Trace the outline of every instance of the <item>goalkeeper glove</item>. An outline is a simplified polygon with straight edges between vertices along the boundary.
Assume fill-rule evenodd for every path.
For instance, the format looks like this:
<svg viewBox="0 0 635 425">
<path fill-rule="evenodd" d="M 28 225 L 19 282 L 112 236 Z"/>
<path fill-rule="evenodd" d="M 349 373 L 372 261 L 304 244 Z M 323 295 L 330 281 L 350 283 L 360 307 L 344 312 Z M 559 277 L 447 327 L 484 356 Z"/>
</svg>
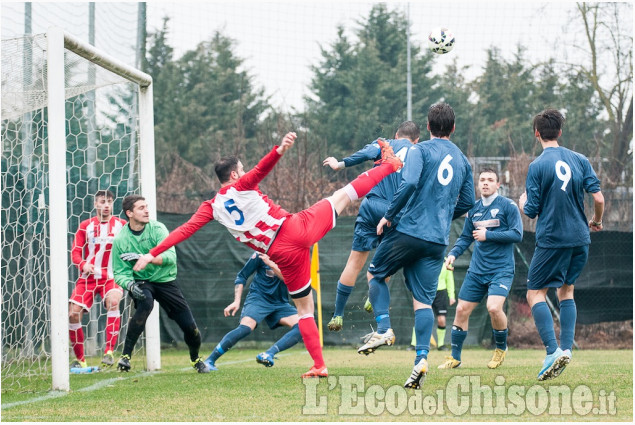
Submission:
<svg viewBox="0 0 635 425">
<path fill-rule="evenodd" d="M 139 282 L 133 281 L 128 284 L 128 290 L 132 298 L 136 300 L 141 301 L 146 299 L 146 295 L 145 294 L 141 288 L 141 284 Z"/>
<path fill-rule="evenodd" d="M 121 260 L 126 261 L 135 261 L 139 259 L 141 255 L 141 254 L 129 252 L 130 253 L 124 253 L 120 255 Z"/>
</svg>

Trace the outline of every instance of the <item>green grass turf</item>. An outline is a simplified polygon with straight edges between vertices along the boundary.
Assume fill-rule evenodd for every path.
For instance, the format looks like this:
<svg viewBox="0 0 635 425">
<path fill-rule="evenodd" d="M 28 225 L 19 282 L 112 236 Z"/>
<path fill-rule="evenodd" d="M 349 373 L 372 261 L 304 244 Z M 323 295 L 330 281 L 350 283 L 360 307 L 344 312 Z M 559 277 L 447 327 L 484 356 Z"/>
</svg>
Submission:
<svg viewBox="0 0 635 425">
<path fill-rule="evenodd" d="M 312 364 L 308 355 L 301 347 L 282 353 L 273 368 L 266 368 L 254 362 L 258 350 L 234 349 L 218 361 L 219 371 L 208 374 L 198 374 L 190 367 L 187 353 L 182 350 L 162 350 L 162 371 L 152 373 L 143 371 L 143 358 L 133 358 L 133 372 L 125 373 L 110 370 L 88 375 L 71 375 L 71 393 L 55 393 L 47 391 L 51 379 L 32 380 L 18 388 L 2 388 L 2 421 L 8 421 L 353 421 L 633 421 L 633 350 L 601 350 L 575 351 L 572 363 L 557 379 L 539 383 L 536 378 L 544 357 L 543 350 L 510 350 L 503 366 L 495 371 L 487 369 L 486 364 L 491 356 L 490 350 L 474 349 L 464 351 L 462 368 L 451 370 L 436 370 L 447 353 L 432 351 L 429 357 L 431 367 L 422 391 L 404 390 L 402 386 L 412 369 L 414 353 L 392 347 L 384 347 L 371 356 L 358 355 L 354 348 L 329 348 L 324 351 L 331 377 L 305 386 L 299 376 Z M 554 386 L 576 393 L 589 386 L 593 399 L 591 408 L 601 408 L 600 400 L 603 393 L 607 413 L 612 392 L 615 396 L 615 413 L 580 415 L 580 394 L 571 406 L 573 412 L 550 412 L 557 404 L 545 404 L 547 410 L 537 415 L 533 414 L 534 399 L 520 392 L 522 403 L 508 396 L 500 406 L 512 406 L 512 411 L 498 413 L 483 411 L 489 405 L 490 395 L 473 395 L 473 387 L 454 387 L 466 392 L 455 393 L 447 387 L 472 379 L 494 391 L 492 406 L 497 407 L 496 394 L 509 394 L 512 389 L 542 395 L 545 403 L 556 392 Z M 363 383 L 357 391 L 342 389 L 349 382 Z M 303 413 L 303 407 L 314 409 L 318 414 Z M 100 359 L 89 359 L 89 364 L 97 364 Z M 459 405 L 468 409 L 465 413 L 460 412 Z M 204 347 L 203 353 L 207 354 L 212 347 Z M 443 407 L 443 412 L 437 412 L 437 404 Z M 325 406 L 323 413 L 315 406 Z M 537 411 L 542 410 L 538 401 Z"/>
</svg>

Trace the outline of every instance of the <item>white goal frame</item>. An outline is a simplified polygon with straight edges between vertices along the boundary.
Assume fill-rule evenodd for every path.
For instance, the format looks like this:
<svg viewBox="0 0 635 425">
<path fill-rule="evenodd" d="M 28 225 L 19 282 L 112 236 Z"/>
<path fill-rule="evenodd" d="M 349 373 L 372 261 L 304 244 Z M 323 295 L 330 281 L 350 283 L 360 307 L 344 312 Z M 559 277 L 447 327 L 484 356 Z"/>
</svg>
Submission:
<svg viewBox="0 0 635 425">
<path fill-rule="evenodd" d="M 67 222 L 65 104 L 65 88 L 64 49 L 69 50 L 93 63 L 114 73 L 138 85 L 139 93 L 139 168 L 141 195 L 145 197 L 150 209 L 150 218 L 156 220 L 156 196 L 153 105 L 153 88 L 151 76 L 125 64 L 56 27 L 49 27 L 47 34 L 48 51 L 47 56 L 49 182 L 49 199 L 50 271 L 51 293 L 50 301 L 51 325 L 50 331 L 51 345 L 52 390 L 70 391 L 69 361 L 68 304 L 68 287 L 69 277 L 67 236 L 68 226 Z M 146 324 L 145 334 L 147 370 L 156 370 L 161 368 L 160 345 L 159 307 L 156 302 L 154 308 Z"/>
</svg>

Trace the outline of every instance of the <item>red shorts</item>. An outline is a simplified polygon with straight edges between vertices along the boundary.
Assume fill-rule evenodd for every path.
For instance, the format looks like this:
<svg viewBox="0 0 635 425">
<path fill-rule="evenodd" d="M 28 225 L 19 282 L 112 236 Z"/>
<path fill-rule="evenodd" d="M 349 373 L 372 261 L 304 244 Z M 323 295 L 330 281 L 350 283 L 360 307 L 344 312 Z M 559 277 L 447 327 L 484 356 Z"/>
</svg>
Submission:
<svg viewBox="0 0 635 425">
<path fill-rule="evenodd" d="M 274 241 L 267 253 L 278 266 L 284 278 L 285 283 L 291 295 L 300 293 L 310 287 L 310 248 L 335 226 L 336 216 L 334 207 L 329 200 L 323 199 L 307 209 L 292 215 L 286 219 L 278 232 Z"/>
<path fill-rule="evenodd" d="M 123 290 L 120 286 L 116 285 L 114 279 L 96 280 L 92 278 L 82 278 L 80 277 L 77 282 L 69 300 L 69 302 L 76 304 L 80 306 L 87 311 L 92 307 L 94 301 L 95 295 L 99 294 L 102 300 L 105 300 L 107 294 L 111 291 L 119 291 L 123 296 Z"/>
</svg>

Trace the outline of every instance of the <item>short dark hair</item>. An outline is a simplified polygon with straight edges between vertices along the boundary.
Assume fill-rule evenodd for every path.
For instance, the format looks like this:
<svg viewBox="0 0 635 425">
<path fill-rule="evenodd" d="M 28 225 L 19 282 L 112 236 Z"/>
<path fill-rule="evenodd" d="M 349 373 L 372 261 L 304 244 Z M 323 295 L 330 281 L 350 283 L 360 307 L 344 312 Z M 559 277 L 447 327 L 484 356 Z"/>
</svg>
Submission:
<svg viewBox="0 0 635 425">
<path fill-rule="evenodd" d="M 537 130 L 543 140 L 557 140 L 558 137 L 565 121 L 564 117 L 557 109 L 546 109 L 534 117 L 533 126 L 534 131 Z"/>
<path fill-rule="evenodd" d="M 99 197 L 104 197 L 107 199 L 114 199 L 114 195 L 112 191 L 108 190 L 98 190 L 95 195 L 94 197 L 95 199 Z"/>
<path fill-rule="evenodd" d="M 455 122 L 455 114 L 453 108 L 446 103 L 441 102 L 432 105 L 429 109 L 428 114 L 428 123 L 431 134 L 436 137 L 447 137 L 452 133 Z"/>
<path fill-rule="evenodd" d="M 235 156 L 229 156 L 221 158 L 216 164 L 214 168 L 217 176 L 221 184 L 229 181 L 230 177 L 232 171 L 237 171 L 237 166 L 239 159 Z"/>
<path fill-rule="evenodd" d="M 413 142 L 417 140 L 420 136 L 420 128 L 415 122 L 411 121 L 403 121 L 398 128 L 397 133 L 398 137 L 407 138 Z"/>
<path fill-rule="evenodd" d="M 139 195 L 129 195 L 123 198 L 122 209 L 124 213 L 124 214 L 128 211 L 133 211 L 134 205 L 137 201 L 146 199 L 143 196 Z"/>
<path fill-rule="evenodd" d="M 492 173 L 496 176 L 496 180 L 497 182 L 499 181 L 499 177 L 497 171 L 492 168 L 487 167 L 480 169 L 479 175 L 485 173 Z"/>
</svg>

